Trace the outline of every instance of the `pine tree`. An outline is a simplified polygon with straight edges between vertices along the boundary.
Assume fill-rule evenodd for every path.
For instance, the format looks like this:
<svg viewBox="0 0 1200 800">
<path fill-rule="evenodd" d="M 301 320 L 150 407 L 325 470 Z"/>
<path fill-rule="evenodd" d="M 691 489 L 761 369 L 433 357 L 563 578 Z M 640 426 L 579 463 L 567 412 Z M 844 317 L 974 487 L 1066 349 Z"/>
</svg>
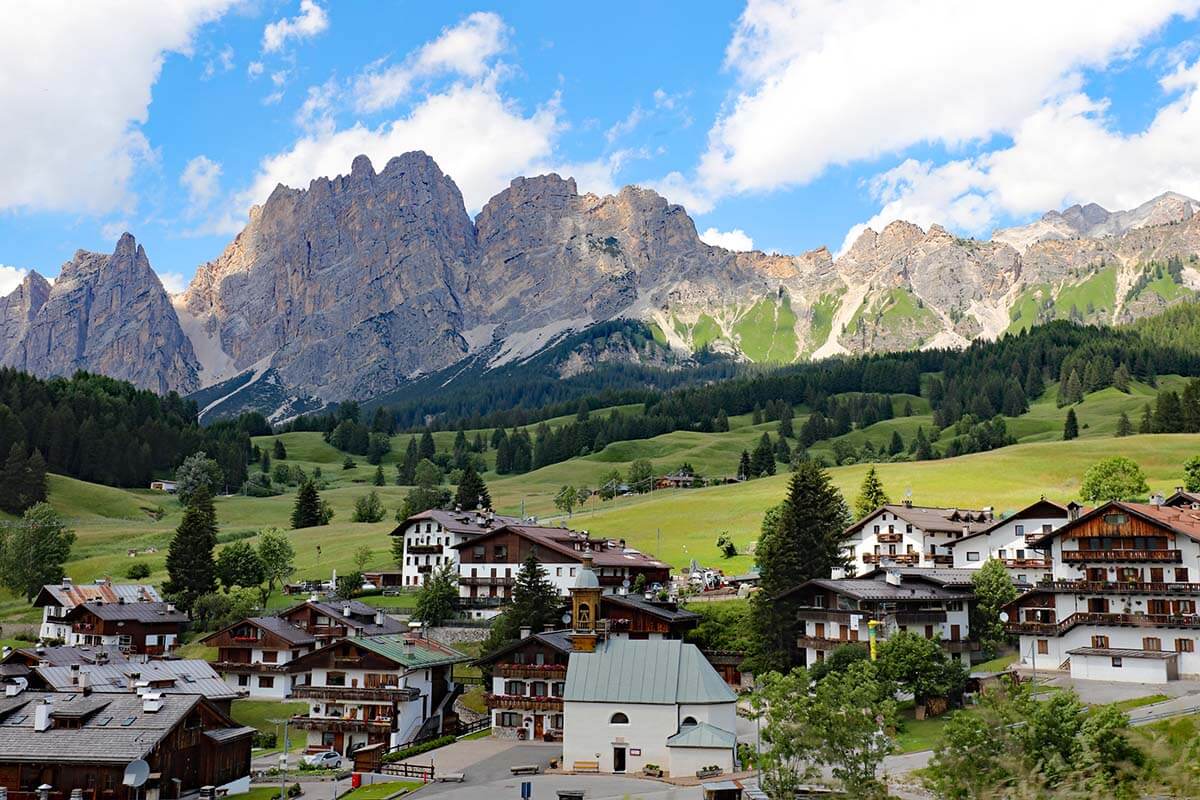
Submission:
<svg viewBox="0 0 1200 800">
<path fill-rule="evenodd" d="M 750 453 L 744 449 L 741 454 L 738 467 L 737 476 L 740 480 L 745 480 L 753 477 L 752 472 Z"/>
<path fill-rule="evenodd" d="M 286 460 L 287 454 L 284 443 L 279 439 L 275 439 L 273 446 L 273 456 L 275 460 Z"/>
<path fill-rule="evenodd" d="M 9 450 L 7 458 L 0 473 L 0 509 L 12 514 L 19 514 L 24 510 L 23 503 L 23 490 L 27 460 L 24 443 L 19 442 L 13 442 Z"/>
<path fill-rule="evenodd" d="M 216 591 L 216 566 L 212 552 L 217 542 L 217 522 L 211 496 L 206 486 L 200 486 L 191 497 L 191 502 L 185 509 L 183 518 L 170 544 L 166 560 L 168 580 L 163 586 L 164 591 L 181 608 L 189 612 L 198 596 Z"/>
<path fill-rule="evenodd" d="M 920 461 L 934 459 L 934 453 L 932 447 L 923 430 L 923 427 L 919 426 L 917 432 L 915 439 L 914 453 L 916 460 Z"/>
<path fill-rule="evenodd" d="M 377 465 L 373 480 L 373 485 L 377 487 L 381 487 L 385 485 L 386 481 L 382 466 L 383 465 Z"/>
<path fill-rule="evenodd" d="M 414 482 L 416 467 L 420 460 L 418 453 L 418 446 L 416 437 L 410 437 L 403 460 L 397 463 L 397 485 L 412 485 Z"/>
<path fill-rule="evenodd" d="M 269 474 L 271 469 L 271 455 L 265 450 L 261 451 L 260 470 L 263 474 Z"/>
<path fill-rule="evenodd" d="M 1070 407 L 1066 416 L 1063 433 L 1063 440 L 1071 440 L 1078 437 L 1079 431 L 1077 419 L 1074 409 Z"/>
<path fill-rule="evenodd" d="M 1157 397 L 1153 421 L 1154 433 L 1175 433 L 1182 432 L 1184 428 L 1183 412 L 1178 393 L 1172 390 L 1160 390 Z"/>
<path fill-rule="evenodd" d="M 1120 437 L 1125 437 L 1133 434 L 1133 428 L 1131 422 L 1128 416 L 1125 412 L 1121 412 L 1118 419 L 1115 436 Z"/>
<path fill-rule="evenodd" d="M 1130 371 L 1123 361 L 1115 370 L 1112 377 L 1112 385 L 1120 391 L 1128 394 L 1131 380 Z"/>
<path fill-rule="evenodd" d="M 904 452 L 904 442 L 902 437 L 898 430 L 894 430 L 892 434 L 888 450 L 889 455 L 896 456 Z"/>
<path fill-rule="evenodd" d="M 491 499 L 487 486 L 476 470 L 473 463 L 468 462 L 457 488 L 455 499 L 455 504 L 465 510 L 472 510 L 478 508 L 491 509 Z"/>
<path fill-rule="evenodd" d="M 714 423 L 714 430 L 717 432 L 729 432 L 729 424 L 727 415 L 724 409 L 720 409 Z"/>
<path fill-rule="evenodd" d="M 417 454 L 418 458 L 418 462 L 422 459 L 427 459 L 432 460 L 436 454 L 436 446 L 430 430 L 426 429 L 421 435 Z"/>
<path fill-rule="evenodd" d="M 23 492 L 23 501 L 27 508 L 39 503 L 44 503 L 48 499 L 47 476 L 47 465 L 40 452 L 36 448 L 26 463 L 25 476 Z"/>
<path fill-rule="evenodd" d="M 292 528 L 297 529 L 322 525 L 327 523 L 322 522 L 323 512 L 321 499 L 315 484 L 311 481 L 305 481 L 299 487 L 291 516 L 291 522 Z"/>
<path fill-rule="evenodd" d="M 1082 401 L 1083 397 L 1083 389 L 1081 379 L 1077 370 L 1072 369 L 1067 379 L 1060 387 L 1058 402 L 1059 406 L 1074 404 Z"/>
<path fill-rule="evenodd" d="M 780 436 L 777 440 L 774 447 L 774 456 L 777 462 L 784 464 L 789 464 L 791 460 L 791 449 L 787 442 L 786 438 Z"/>
<path fill-rule="evenodd" d="M 522 564 L 515 578 L 512 590 L 512 602 L 509 608 L 494 620 L 488 638 L 481 647 L 481 652 L 486 655 L 517 639 L 521 629 L 527 627 L 534 631 L 541 631 L 548 625 L 558 625 L 562 602 L 557 587 L 551 582 L 545 569 L 540 564 L 532 551 Z"/>
<path fill-rule="evenodd" d="M 1153 413 L 1149 403 L 1145 403 L 1143 409 L 1138 430 L 1139 434 L 1148 434 L 1154 431 Z"/>
<path fill-rule="evenodd" d="M 1035 364 L 1031 364 L 1027 372 L 1024 385 L 1024 392 L 1026 397 L 1030 400 L 1035 400 L 1043 394 L 1045 389 L 1041 368 Z"/>
<path fill-rule="evenodd" d="M 764 432 L 751 456 L 751 475 L 756 478 L 765 475 L 774 475 L 776 471 L 773 448 L 769 434 Z"/>
<path fill-rule="evenodd" d="M 791 406 L 786 406 L 784 411 L 779 420 L 778 429 L 778 434 L 780 438 L 794 438 L 793 421 L 793 416 Z"/>
<path fill-rule="evenodd" d="M 772 669 L 784 671 L 798 662 L 796 642 L 804 624 L 797 618 L 796 601 L 787 597 L 787 591 L 813 578 L 828 578 L 833 567 L 844 566 L 843 531 L 849 516 L 842 494 L 830 483 L 827 473 L 815 462 L 805 461 L 798 464 L 789 482 L 787 497 L 776 513 L 767 515 L 756 552 L 760 573 L 760 589 L 752 601 L 752 620 L 756 649 L 751 659 L 756 675 Z"/>
<path fill-rule="evenodd" d="M 857 518 L 862 519 L 877 508 L 891 502 L 877 474 L 876 470 L 873 465 L 868 471 L 862 483 L 859 494 L 855 502 L 855 511 Z"/>
</svg>

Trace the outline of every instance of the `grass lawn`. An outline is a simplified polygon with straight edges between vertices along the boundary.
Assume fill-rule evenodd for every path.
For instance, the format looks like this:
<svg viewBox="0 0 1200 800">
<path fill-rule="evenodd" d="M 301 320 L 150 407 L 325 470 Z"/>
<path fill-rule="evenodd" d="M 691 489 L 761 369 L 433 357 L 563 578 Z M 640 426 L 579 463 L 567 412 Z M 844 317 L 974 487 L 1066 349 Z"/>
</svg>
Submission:
<svg viewBox="0 0 1200 800">
<path fill-rule="evenodd" d="M 487 706 L 485 698 L 486 693 L 484 687 L 480 686 L 470 686 L 462 695 L 460 699 L 464 707 L 479 714 L 487 713 Z"/>
<path fill-rule="evenodd" d="M 395 794 L 410 792 L 424 785 L 421 781 L 386 781 L 362 786 L 340 796 L 339 800 L 382 800 Z"/>
<path fill-rule="evenodd" d="M 1019 653 L 1009 653 L 1011 654 L 1002 655 L 988 661 L 979 663 L 971 668 L 971 672 L 1002 672 L 1014 663 L 1019 659 Z"/>
<path fill-rule="evenodd" d="M 1161 694 L 1152 694 L 1142 697 L 1138 697 L 1116 702 L 1113 705 L 1118 709 L 1125 712 L 1148 705 L 1164 701 L 1170 699 L 1169 695 Z"/>
<path fill-rule="evenodd" d="M 284 727 L 282 723 L 275 723 L 270 720 L 281 719 L 306 712 L 308 708 L 307 702 L 264 700 L 235 699 L 232 704 L 232 716 L 239 724 L 249 726 L 264 732 L 275 732 L 278 749 L 282 748 Z M 289 729 L 288 735 L 292 751 L 302 749 L 306 740 L 305 732 Z"/>
<path fill-rule="evenodd" d="M 901 723 L 901 728 L 896 737 L 897 753 L 907 753 L 933 749 L 940 739 L 942 730 L 950 714 L 919 720 L 915 720 L 913 705 L 910 700 L 900 704 L 898 715 Z M 952 713 L 974 713 L 970 707 Z"/>
<path fill-rule="evenodd" d="M 253 787 L 247 792 L 242 794 L 231 796 L 237 798 L 237 800 L 269 800 L 279 794 L 279 785 L 273 786 L 259 786 Z"/>
</svg>

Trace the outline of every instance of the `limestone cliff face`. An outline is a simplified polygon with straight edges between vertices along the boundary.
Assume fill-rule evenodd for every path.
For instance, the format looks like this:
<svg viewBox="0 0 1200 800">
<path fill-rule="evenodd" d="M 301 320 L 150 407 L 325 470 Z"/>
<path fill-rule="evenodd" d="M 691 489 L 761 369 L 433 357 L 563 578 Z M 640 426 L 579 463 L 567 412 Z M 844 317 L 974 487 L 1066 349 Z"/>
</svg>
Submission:
<svg viewBox="0 0 1200 800">
<path fill-rule="evenodd" d="M 475 254 L 474 230 L 457 187 L 425 153 L 411 153 L 392 159 L 378 175 L 365 155 L 354 159 L 350 175 L 314 180 L 305 191 L 279 186 L 263 206 L 254 210 L 247 226 L 216 260 L 202 266 L 180 302 L 189 314 L 201 319 L 239 370 L 265 364 L 274 367 L 286 383 L 330 400 L 371 396 L 399 385 L 408 375 L 450 365 L 467 353 L 458 293 L 468 285 Z"/>
<path fill-rule="evenodd" d="M 198 388 L 197 363 L 189 340 L 184 336 L 170 299 L 150 265 L 144 250 L 130 234 L 124 234 L 111 255 L 80 251 L 64 266 L 52 287 L 40 275 L 30 274 L 19 289 L 0 302 L 0 323 L 3 327 L 2 363 L 42 376 L 69 375 L 80 369 L 103 373 L 161 393 L 173 390 L 188 392 Z"/>
</svg>

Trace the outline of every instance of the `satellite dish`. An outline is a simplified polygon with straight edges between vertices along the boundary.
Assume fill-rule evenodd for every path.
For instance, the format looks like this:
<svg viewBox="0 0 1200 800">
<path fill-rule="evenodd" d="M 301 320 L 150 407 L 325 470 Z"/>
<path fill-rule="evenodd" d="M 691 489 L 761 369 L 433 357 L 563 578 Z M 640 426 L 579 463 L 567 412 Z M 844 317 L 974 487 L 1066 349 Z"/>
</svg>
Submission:
<svg viewBox="0 0 1200 800">
<path fill-rule="evenodd" d="M 623 580 L 621 584 L 622 588 L 626 589 L 630 588 L 631 584 L 629 580 L 627 578 Z"/>
<path fill-rule="evenodd" d="M 571 621 L 571 616 L 570 612 L 567 612 L 562 615 L 561 619 L 564 624 L 569 624 Z"/>
<path fill-rule="evenodd" d="M 1007 623 L 1010 617 L 1007 611 L 1001 611 L 999 614 L 999 618 L 1001 622 Z"/>
<path fill-rule="evenodd" d="M 126 767 L 122 783 L 127 786 L 134 787 L 140 787 L 148 780 L 150 770 L 148 764 L 145 760 L 139 759 L 132 762 Z"/>
</svg>

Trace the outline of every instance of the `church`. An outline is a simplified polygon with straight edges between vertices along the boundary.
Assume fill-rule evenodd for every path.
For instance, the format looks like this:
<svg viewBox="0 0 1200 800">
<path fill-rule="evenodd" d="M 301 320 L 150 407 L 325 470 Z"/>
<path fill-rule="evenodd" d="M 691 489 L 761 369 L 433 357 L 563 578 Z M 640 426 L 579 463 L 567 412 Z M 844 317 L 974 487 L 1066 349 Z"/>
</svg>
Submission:
<svg viewBox="0 0 1200 800">
<path fill-rule="evenodd" d="M 669 776 L 685 776 L 715 765 L 727 773 L 734 770 L 736 758 L 736 695 L 695 646 L 675 639 L 639 639 L 606 635 L 606 626 L 598 621 L 602 591 L 587 557 L 571 592 L 571 643 L 563 702 L 563 767 L 569 771 L 598 771 L 602 773 L 631 773 L 655 766 Z"/>
</svg>

